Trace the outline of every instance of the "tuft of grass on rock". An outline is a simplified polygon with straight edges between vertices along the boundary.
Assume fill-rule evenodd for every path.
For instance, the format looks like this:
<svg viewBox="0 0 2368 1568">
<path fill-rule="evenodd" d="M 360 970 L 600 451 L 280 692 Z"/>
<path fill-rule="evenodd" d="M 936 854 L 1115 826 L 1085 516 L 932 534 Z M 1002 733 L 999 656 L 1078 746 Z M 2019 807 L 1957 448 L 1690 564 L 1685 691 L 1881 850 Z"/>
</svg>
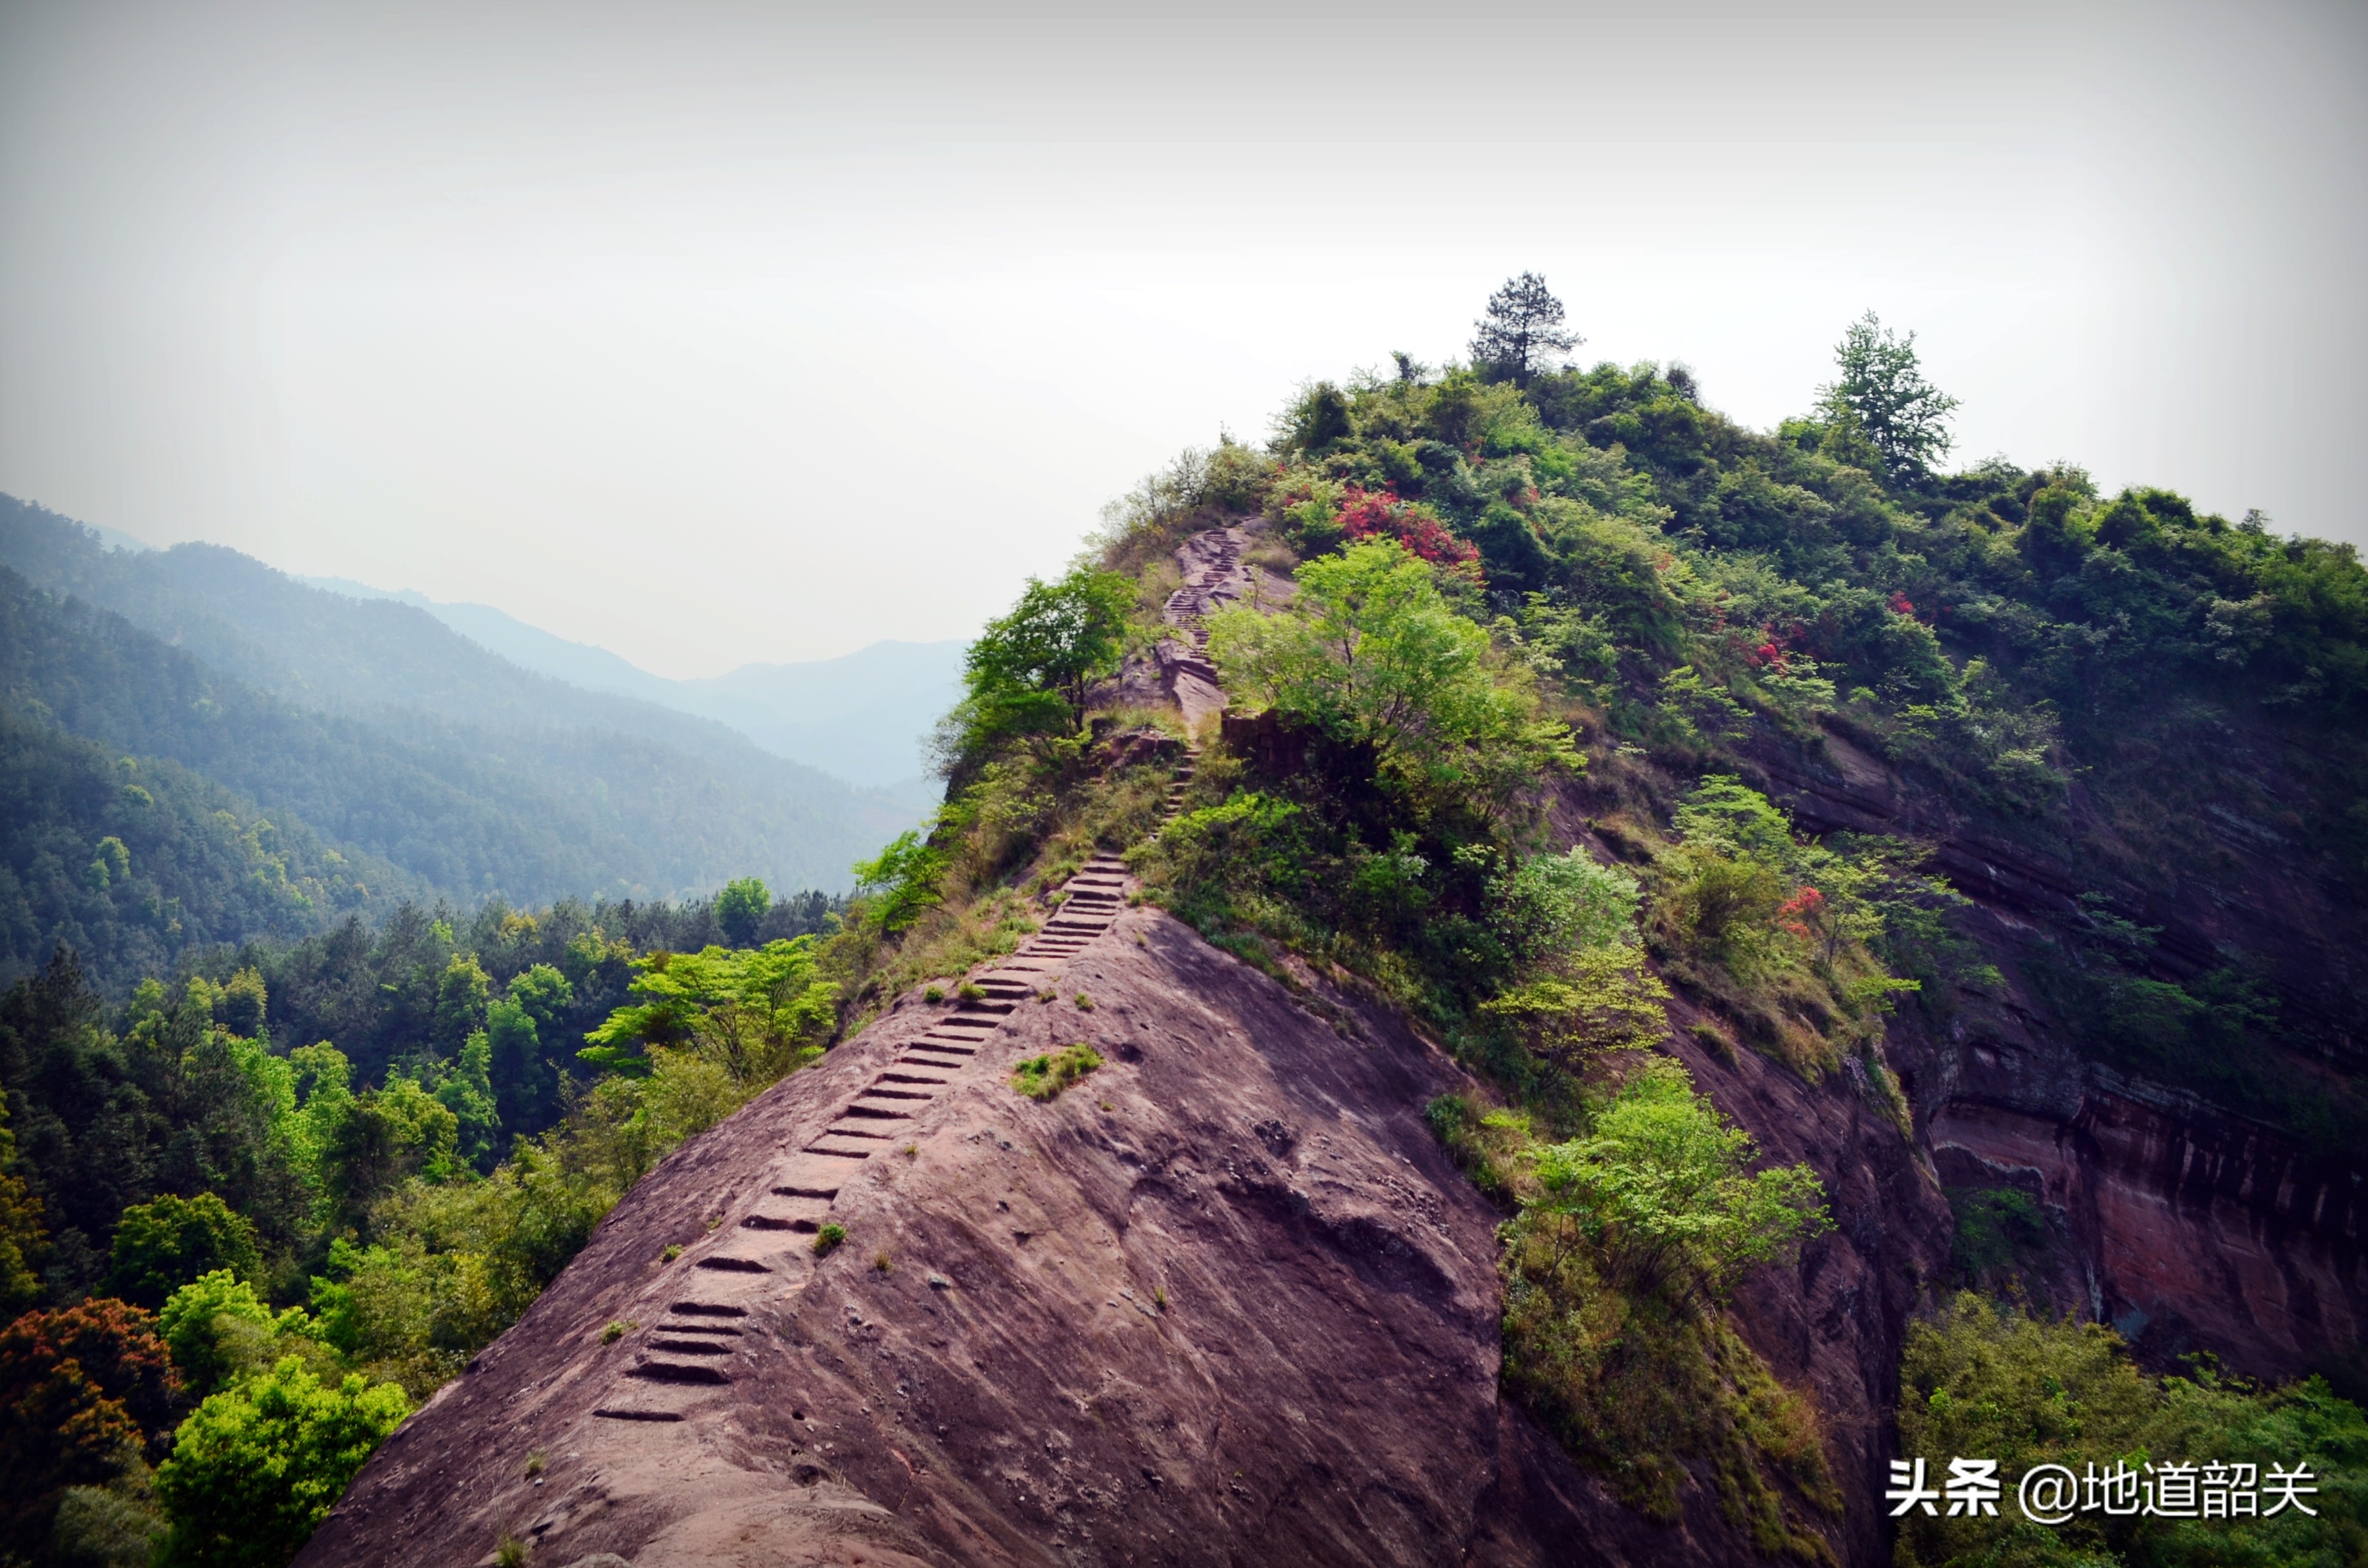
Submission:
<svg viewBox="0 0 2368 1568">
<path fill-rule="evenodd" d="M 932 984 L 926 988 L 924 994 L 925 1002 L 931 1004 L 939 1004 L 944 1001 L 946 994 L 942 986 Z"/>
<path fill-rule="evenodd" d="M 956 994 L 960 1000 L 966 1002 L 976 1002 L 985 1000 L 987 994 L 985 989 L 974 983 L 965 981 L 960 986 Z"/>
<path fill-rule="evenodd" d="M 670 1263 L 676 1260 L 682 1255 L 683 1247 L 679 1244 L 671 1244 L 665 1248 L 662 1254 L 662 1262 Z"/>
<path fill-rule="evenodd" d="M 1093 1011 L 1095 1005 L 1088 993 L 1081 990 L 1075 994 L 1074 1004 L 1080 1011 Z"/>
<path fill-rule="evenodd" d="M 846 1241 L 847 1235 L 846 1228 L 836 1222 L 826 1222 L 820 1227 L 812 1244 L 812 1251 L 818 1257 L 826 1256 Z"/>
<path fill-rule="evenodd" d="M 1103 1059 L 1089 1046 L 1080 1041 L 1061 1051 L 1021 1061 L 1015 1069 L 1013 1086 L 1017 1091 L 1032 1099 L 1048 1102 L 1058 1096 L 1062 1092 L 1104 1064 Z"/>
</svg>

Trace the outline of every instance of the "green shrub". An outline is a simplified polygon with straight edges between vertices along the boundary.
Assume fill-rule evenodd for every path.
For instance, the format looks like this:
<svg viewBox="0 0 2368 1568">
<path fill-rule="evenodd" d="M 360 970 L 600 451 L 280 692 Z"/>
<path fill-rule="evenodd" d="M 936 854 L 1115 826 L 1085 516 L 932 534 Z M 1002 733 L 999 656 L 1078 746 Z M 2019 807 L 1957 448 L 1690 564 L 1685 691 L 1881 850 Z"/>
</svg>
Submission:
<svg viewBox="0 0 2368 1568">
<path fill-rule="evenodd" d="M 1575 846 L 1565 854 L 1531 856 L 1493 890 L 1497 904 L 1496 921 L 1509 948 L 1520 958 L 1548 962 L 1575 950 L 1634 941 L 1642 891 L 1635 876 L 1623 869 L 1597 862 L 1583 846 Z"/>
<path fill-rule="evenodd" d="M 1534 1056 L 1568 1074 L 1580 1074 L 1604 1052 L 1649 1049 L 1667 1036 L 1668 989 L 1645 966 L 1643 952 L 1631 947 L 1605 947 L 1578 951 L 1555 972 L 1523 983 L 1481 1005 L 1480 1014 L 1507 1022 Z"/>
<path fill-rule="evenodd" d="M 290 1357 L 263 1374 L 205 1400 L 176 1431 L 172 1454 L 156 1471 L 156 1488 L 173 1528 L 161 1561 L 170 1568 L 280 1568 L 294 1556 L 372 1451 L 411 1411 L 402 1389 L 352 1375 L 329 1387 Z"/>
<path fill-rule="evenodd" d="M 1057 1051 L 1021 1061 L 1015 1069 L 1013 1086 L 1019 1093 L 1037 1101 L 1050 1101 L 1103 1064 L 1103 1059 L 1089 1046 L 1081 1042 Z"/>
<path fill-rule="evenodd" d="M 836 1222 L 825 1222 L 819 1228 L 812 1244 L 812 1251 L 818 1257 L 827 1256 L 846 1241 L 848 1233 L 843 1226 Z"/>
<path fill-rule="evenodd" d="M 265 1367 L 290 1351 L 279 1348 L 284 1338 L 310 1339 L 313 1325 L 301 1307 L 276 1315 L 257 1298 L 252 1287 L 228 1270 L 217 1270 L 178 1289 L 165 1303 L 158 1318 L 158 1328 L 188 1392 L 199 1398 L 217 1391 L 235 1378 Z"/>
<path fill-rule="evenodd" d="M 2368 1416 L 2316 1378 L 2275 1390 L 2219 1376 L 2205 1360 L 2184 1377 L 2151 1377 L 2131 1362 L 2117 1334 L 2101 1324 L 2035 1318 L 1967 1292 L 1929 1322 L 1911 1325 L 1903 1358 L 1899 1414 L 1900 1452 L 1944 1474 L 1950 1455 L 1996 1459 L 2008 1488 L 1997 1517 L 1908 1515 L 1901 1523 L 1896 1554 L 1901 1568 L 1967 1568 L 1995 1562 L 2172 1568 L 2335 1563 L 2357 1561 L 2368 1540 Z M 2014 1502 L 2014 1483 L 2033 1464 L 2062 1463 L 2078 1474 L 2148 1462 L 2252 1463 L 2265 1482 L 2271 1466 L 2311 1468 L 2318 1492 L 2305 1498 L 2317 1518 L 2288 1507 L 2273 1517 L 2187 1519 L 2085 1511 L 2054 1529 L 2027 1523 Z"/>
<path fill-rule="evenodd" d="M 1675 1062 L 1660 1058 L 1634 1074 L 1596 1119 L 1588 1136 L 1537 1151 L 1539 1196 L 1531 1206 L 1574 1217 L 1608 1258 L 1616 1276 L 1630 1288 L 1718 1295 L 1750 1267 L 1790 1255 L 1800 1242 L 1830 1228 L 1817 1176 L 1804 1165 L 1751 1172 L 1755 1146 L 1748 1134 L 1727 1123 Z"/>
<path fill-rule="evenodd" d="M 160 1308 L 176 1289 L 215 1270 L 227 1270 L 241 1279 L 260 1278 L 261 1262 L 254 1225 L 211 1191 L 188 1199 L 168 1195 L 125 1210 L 112 1243 L 107 1283 L 112 1295 L 152 1309 Z"/>
</svg>

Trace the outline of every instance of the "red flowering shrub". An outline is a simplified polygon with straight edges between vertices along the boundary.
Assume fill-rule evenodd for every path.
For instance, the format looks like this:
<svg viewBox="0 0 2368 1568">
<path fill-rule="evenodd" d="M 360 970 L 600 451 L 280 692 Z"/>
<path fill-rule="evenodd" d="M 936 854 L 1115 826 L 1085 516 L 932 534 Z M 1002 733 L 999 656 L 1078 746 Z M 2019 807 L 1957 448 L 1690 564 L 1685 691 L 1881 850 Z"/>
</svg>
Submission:
<svg viewBox="0 0 2368 1568">
<path fill-rule="evenodd" d="M 120 1471 L 126 1448 L 148 1449 L 153 1459 L 169 1431 L 178 1383 L 152 1313 L 117 1300 L 98 1299 L 55 1311 L 26 1312 L 0 1331 L 0 1555 L 30 1560 L 48 1551 L 51 1523 L 60 1494 L 69 1486 L 104 1483 Z"/>
<path fill-rule="evenodd" d="M 1480 568 L 1478 548 L 1451 532 L 1429 508 L 1404 501 L 1386 491 L 1373 493 L 1350 484 L 1345 487 L 1337 520 L 1351 540 L 1394 538 L 1424 561 L 1461 571 L 1466 569 L 1476 578 Z"/>
<path fill-rule="evenodd" d="M 1815 938 L 1823 927 L 1825 895 L 1814 886 L 1804 886 L 1791 898 L 1779 906 L 1776 916 L 1779 926 L 1792 935 L 1805 940 Z"/>
</svg>

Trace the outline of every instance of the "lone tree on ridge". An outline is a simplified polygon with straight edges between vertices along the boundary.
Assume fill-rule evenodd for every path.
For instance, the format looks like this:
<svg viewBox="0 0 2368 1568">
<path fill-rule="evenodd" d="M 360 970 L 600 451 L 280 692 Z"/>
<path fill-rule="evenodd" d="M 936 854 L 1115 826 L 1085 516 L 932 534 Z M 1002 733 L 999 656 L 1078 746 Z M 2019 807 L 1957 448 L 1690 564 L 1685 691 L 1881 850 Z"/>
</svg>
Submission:
<svg viewBox="0 0 2368 1568">
<path fill-rule="evenodd" d="M 1561 326 L 1566 312 L 1538 274 L 1524 271 L 1491 295 L 1470 349 L 1474 360 L 1524 386 L 1549 366 L 1550 356 L 1567 351 L 1586 340 Z"/>
<path fill-rule="evenodd" d="M 1913 483 L 1928 473 L 1933 460 L 1946 454 L 1953 441 L 1944 425 L 1959 403 L 1924 380 L 1911 331 L 1904 339 L 1883 326 L 1876 313 L 1871 311 L 1850 325 L 1835 351 L 1839 378 L 1820 390 L 1824 409 L 1834 428 L 1839 456 L 1861 440 L 1893 483 Z"/>
</svg>

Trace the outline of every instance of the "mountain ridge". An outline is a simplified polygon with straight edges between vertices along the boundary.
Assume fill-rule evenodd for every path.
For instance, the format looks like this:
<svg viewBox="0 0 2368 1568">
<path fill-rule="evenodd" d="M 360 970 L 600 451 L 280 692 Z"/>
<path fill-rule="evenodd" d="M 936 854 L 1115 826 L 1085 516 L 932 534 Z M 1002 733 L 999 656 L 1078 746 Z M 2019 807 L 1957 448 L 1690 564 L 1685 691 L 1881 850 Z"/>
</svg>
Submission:
<svg viewBox="0 0 2368 1568">
<path fill-rule="evenodd" d="M 559 637 L 490 605 L 437 600 L 414 589 L 388 590 L 340 577 L 300 577 L 298 582 L 352 597 L 391 600 L 421 608 L 464 636 L 520 666 L 588 689 L 629 696 L 726 724 L 776 755 L 816 767 L 862 787 L 891 789 L 900 799 L 932 789 L 922 777 L 921 739 L 959 696 L 963 642 L 882 640 L 847 654 L 821 660 L 750 663 L 714 676 L 680 678 L 653 675 L 605 647 Z"/>
</svg>

